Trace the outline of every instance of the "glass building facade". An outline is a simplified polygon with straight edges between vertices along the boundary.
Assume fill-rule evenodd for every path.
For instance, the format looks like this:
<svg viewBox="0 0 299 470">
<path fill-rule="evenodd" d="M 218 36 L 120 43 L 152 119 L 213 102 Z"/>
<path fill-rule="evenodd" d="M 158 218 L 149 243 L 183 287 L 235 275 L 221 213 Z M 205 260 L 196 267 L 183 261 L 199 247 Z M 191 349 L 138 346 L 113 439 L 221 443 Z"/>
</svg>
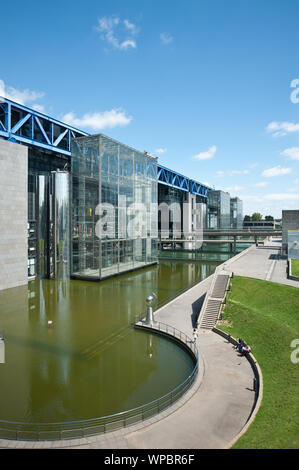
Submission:
<svg viewBox="0 0 299 470">
<path fill-rule="evenodd" d="M 241 200 L 237 197 L 230 199 L 231 224 L 231 228 L 242 229 L 243 227 L 243 204 Z"/>
<path fill-rule="evenodd" d="M 157 261 L 157 164 L 156 158 L 126 146 L 103 135 L 98 135 L 80 138 L 72 140 L 72 273 L 73 277 L 100 279 L 158 262 Z"/>
<path fill-rule="evenodd" d="M 230 208 L 230 194 L 226 192 L 219 190 L 215 191 L 213 190 L 209 190 L 207 196 L 207 229 L 226 229 L 230 228 L 230 219 L 231 215 Z"/>
<path fill-rule="evenodd" d="M 158 229 L 162 237 L 171 238 L 175 238 L 180 236 L 178 234 L 174 235 L 176 232 L 181 233 L 183 226 L 183 204 L 188 201 L 188 192 L 186 192 L 176 188 L 161 184 L 158 184 L 158 200 L 160 207 L 158 214 Z M 167 209 L 167 217 L 163 211 L 163 203 Z"/>
</svg>

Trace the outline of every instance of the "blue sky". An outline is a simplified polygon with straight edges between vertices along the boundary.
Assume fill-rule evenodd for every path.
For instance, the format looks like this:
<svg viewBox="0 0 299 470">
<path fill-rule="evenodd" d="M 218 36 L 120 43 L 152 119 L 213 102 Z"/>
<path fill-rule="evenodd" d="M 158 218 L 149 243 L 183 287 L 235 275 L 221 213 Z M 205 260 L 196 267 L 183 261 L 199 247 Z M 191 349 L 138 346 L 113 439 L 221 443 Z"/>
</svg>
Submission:
<svg viewBox="0 0 299 470">
<path fill-rule="evenodd" d="M 93 133 L 101 132 L 137 149 L 157 155 L 162 164 L 197 180 L 239 196 L 244 202 L 244 214 L 259 211 L 264 215 L 281 216 L 281 209 L 294 209 L 299 207 L 299 4 L 296 0 L 175 0 L 79 1 L 17 2 L 1 4 L 2 32 L 0 79 L 0 91 L 8 97 Z"/>
</svg>

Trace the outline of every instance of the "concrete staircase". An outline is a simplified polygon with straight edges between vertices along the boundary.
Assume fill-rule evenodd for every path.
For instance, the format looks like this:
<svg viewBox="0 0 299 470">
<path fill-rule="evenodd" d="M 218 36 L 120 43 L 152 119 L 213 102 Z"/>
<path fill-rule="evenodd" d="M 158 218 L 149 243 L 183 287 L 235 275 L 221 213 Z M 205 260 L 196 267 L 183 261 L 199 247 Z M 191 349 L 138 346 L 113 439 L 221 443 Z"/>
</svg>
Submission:
<svg viewBox="0 0 299 470">
<path fill-rule="evenodd" d="M 230 278 L 230 273 L 223 271 L 215 270 L 214 277 L 209 290 L 208 291 L 201 311 L 199 329 L 207 329 L 211 330 L 215 326 L 220 314 L 221 310 L 222 303 L 224 302 Z"/>
</svg>

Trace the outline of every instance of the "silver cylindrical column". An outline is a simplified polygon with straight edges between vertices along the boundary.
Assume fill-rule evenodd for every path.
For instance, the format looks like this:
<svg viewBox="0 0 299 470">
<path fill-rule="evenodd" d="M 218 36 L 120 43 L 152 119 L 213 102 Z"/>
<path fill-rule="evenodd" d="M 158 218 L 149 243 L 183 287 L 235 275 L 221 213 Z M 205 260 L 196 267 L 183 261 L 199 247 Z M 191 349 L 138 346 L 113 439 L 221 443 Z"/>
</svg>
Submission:
<svg viewBox="0 0 299 470">
<path fill-rule="evenodd" d="M 54 239 L 55 251 L 55 278 L 59 280 L 70 279 L 70 202 L 69 173 L 61 171 L 51 173 L 54 180 L 54 185 L 55 189 L 54 193 L 55 201 L 54 208 L 55 214 L 54 213 L 55 226 L 54 233 L 55 241 Z"/>
</svg>

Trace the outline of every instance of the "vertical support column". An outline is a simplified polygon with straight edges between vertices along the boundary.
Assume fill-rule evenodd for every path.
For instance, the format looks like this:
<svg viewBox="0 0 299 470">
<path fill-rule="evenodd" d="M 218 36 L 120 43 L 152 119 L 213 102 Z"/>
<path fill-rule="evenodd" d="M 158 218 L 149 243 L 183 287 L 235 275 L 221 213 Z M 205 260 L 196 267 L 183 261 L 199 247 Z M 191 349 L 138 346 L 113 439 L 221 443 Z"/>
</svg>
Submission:
<svg viewBox="0 0 299 470">
<path fill-rule="evenodd" d="M 47 267 L 47 248 L 48 244 L 47 231 L 48 210 L 47 191 L 47 175 L 38 175 L 37 178 L 37 236 L 38 240 L 37 247 L 37 273 L 40 278 L 44 278 L 48 276 Z"/>
</svg>

